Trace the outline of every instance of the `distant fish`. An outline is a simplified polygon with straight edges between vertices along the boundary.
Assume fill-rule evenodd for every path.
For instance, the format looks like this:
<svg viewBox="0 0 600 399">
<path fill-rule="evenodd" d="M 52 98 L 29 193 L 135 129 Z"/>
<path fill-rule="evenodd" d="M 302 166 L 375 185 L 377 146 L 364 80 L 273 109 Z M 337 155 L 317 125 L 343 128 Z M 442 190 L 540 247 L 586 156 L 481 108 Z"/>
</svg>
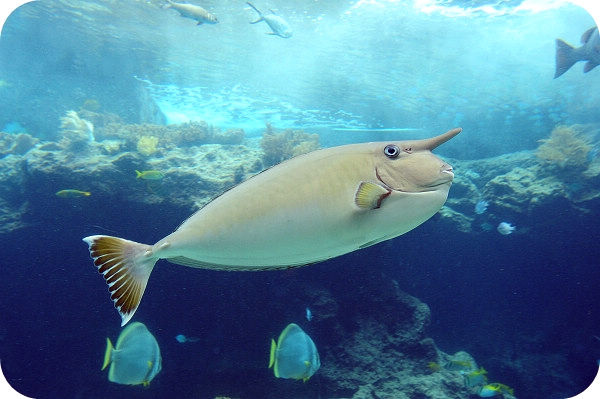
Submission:
<svg viewBox="0 0 600 399">
<path fill-rule="evenodd" d="M 478 214 L 483 214 L 487 210 L 489 203 L 490 202 L 483 200 L 481 200 L 477 202 L 475 206 L 475 213 Z"/>
<path fill-rule="evenodd" d="M 148 330 L 145 325 L 139 322 L 135 322 L 123 329 L 114 348 L 109 338 L 107 338 L 107 345 L 102 370 L 103 370 L 110 364 L 108 377 L 109 381 L 121 384 L 130 385 L 137 385 L 142 384 L 146 387 L 154 377 L 160 372 L 162 363 L 160 349 L 155 338 Z"/>
<path fill-rule="evenodd" d="M 167 7 L 172 8 L 178 11 L 182 17 L 190 18 L 197 21 L 197 25 L 200 25 L 204 23 L 213 24 L 219 23 L 217 17 L 206 10 L 200 6 L 186 3 L 176 3 L 170 0 L 167 0 L 168 4 Z"/>
<path fill-rule="evenodd" d="M 306 308 L 306 319 L 309 321 L 311 321 L 313 317 L 311 310 L 307 307 Z"/>
<path fill-rule="evenodd" d="M 470 361 L 466 360 L 462 360 L 452 359 L 447 362 L 444 366 L 444 368 L 448 370 L 455 371 L 464 372 L 473 370 L 473 365 Z"/>
<path fill-rule="evenodd" d="M 514 393 L 513 389 L 508 386 L 504 384 L 498 383 L 490 383 L 492 384 L 485 385 L 480 389 L 478 395 L 481 397 L 490 397 L 499 396 L 504 393 L 508 393 L 512 396 Z"/>
<path fill-rule="evenodd" d="M 157 170 L 151 170 L 141 171 L 135 170 L 136 174 L 136 178 L 146 180 L 160 180 L 164 178 L 164 174 L 161 172 Z"/>
<path fill-rule="evenodd" d="M 486 385 L 487 381 L 487 377 L 486 376 L 487 372 L 482 366 L 479 370 L 475 370 L 464 374 L 464 380 L 465 386 L 472 388 L 474 387 Z"/>
<path fill-rule="evenodd" d="M 286 378 L 306 381 L 320 368 L 320 358 L 316 346 L 312 340 L 298 325 L 291 323 L 283 330 L 278 339 L 277 344 L 273 339 L 271 342 L 271 347 L 269 363 L 269 368 L 273 368 L 274 374 L 277 378 Z"/>
<path fill-rule="evenodd" d="M 575 48 L 560 39 L 556 39 L 556 69 L 554 78 L 559 77 L 572 67 L 577 61 L 587 61 L 584 67 L 584 73 L 587 73 L 600 64 L 600 38 L 597 27 L 593 27 L 584 32 L 581 38 L 582 47 Z"/>
<path fill-rule="evenodd" d="M 186 336 L 182 334 L 178 334 L 175 338 L 179 343 L 184 343 L 191 342 L 189 343 L 198 342 L 199 340 L 199 338 L 191 337 L 186 337 Z"/>
<path fill-rule="evenodd" d="M 253 5 L 249 2 L 246 3 L 259 14 L 259 19 L 249 23 L 251 24 L 255 24 L 262 21 L 265 21 L 272 31 L 267 33 L 267 34 L 279 36 L 283 38 L 288 38 L 292 36 L 292 30 L 289 24 L 282 17 L 278 16 L 271 10 L 271 14 L 265 15 Z"/>
<path fill-rule="evenodd" d="M 75 189 L 66 189 L 58 191 L 54 194 L 57 196 L 63 198 L 70 198 L 87 197 L 91 195 L 91 192 L 83 191 Z"/>
<path fill-rule="evenodd" d="M 497 230 L 500 234 L 504 235 L 508 235 L 512 233 L 516 228 L 516 227 L 506 222 L 502 222 L 497 226 Z"/>
</svg>

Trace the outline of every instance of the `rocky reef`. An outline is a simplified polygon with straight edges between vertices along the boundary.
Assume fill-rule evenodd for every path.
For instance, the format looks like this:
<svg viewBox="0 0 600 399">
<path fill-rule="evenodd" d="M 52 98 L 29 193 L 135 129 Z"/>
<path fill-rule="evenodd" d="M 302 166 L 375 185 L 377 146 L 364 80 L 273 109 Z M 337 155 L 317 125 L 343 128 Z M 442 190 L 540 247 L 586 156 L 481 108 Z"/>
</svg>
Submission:
<svg viewBox="0 0 600 399">
<path fill-rule="evenodd" d="M 182 208 L 191 213 L 224 191 L 276 162 L 318 147 L 318 137 L 301 131 L 278 131 L 269 125 L 261 142 L 253 142 L 245 138 L 242 130 L 220 131 L 200 122 L 177 125 L 125 124 L 118 117 L 97 113 L 89 103 L 88 108 L 67 112 L 61 122 L 61 133 L 56 141 L 41 141 L 27 134 L 0 133 L 0 233 L 18 230 L 55 207 L 80 201 L 112 201 L 133 206 L 159 206 L 163 209 Z M 325 397 L 348 398 L 464 398 L 475 394 L 475 388 L 465 385 L 464 371 L 445 366 L 455 361 L 469 364 L 469 371 L 477 370 L 478 364 L 467 353 L 445 354 L 426 333 L 431 316 L 427 305 L 401 291 L 395 282 L 383 277 L 363 276 L 359 292 L 333 293 L 326 287 L 309 286 L 298 303 L 310 303 L 315 314 L 314 329 L 328 335 L 327 340 L 321 340 L 322 368 L 319 373 Z M 518 152 L 488 159 L 468 160 L 449 159 L 457 175 L 448 200 L 437 218 L 445 230 L 468 234 L 495 233 L 495 226 L 502 221 L 517 222 L 516 234 L 526 233 L 531 226 L 542 227 L 552 222 L 548 216 L 549 211 L 561 208 L 564 218 L 585 218 L 600 207 L 600 159 L 597 155 L 597 131 L 588 126 L 559 127 L 535 150 Z M 90 197 L 60 198 L 54 194 L 63 188 L 90 191 Z M 355 312 L 350 321 L 336 316 L 349 307 Z M 478 201 L 486 201 L 488 207 L 481 212 L 474 210 Z M 145 176 L 135 171 L 159 171 Z"/>
</svg>

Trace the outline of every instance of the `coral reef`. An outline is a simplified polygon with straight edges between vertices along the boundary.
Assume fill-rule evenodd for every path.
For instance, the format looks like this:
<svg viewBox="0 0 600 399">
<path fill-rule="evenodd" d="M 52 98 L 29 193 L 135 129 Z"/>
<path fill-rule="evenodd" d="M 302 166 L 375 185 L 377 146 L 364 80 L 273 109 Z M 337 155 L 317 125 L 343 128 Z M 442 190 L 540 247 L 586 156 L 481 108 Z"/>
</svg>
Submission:
<svg viewBox="0 0 600 399">
<path fill-rule="evenodd" d="M 138 152 L 144 156 L 148 156 L 152 155 L 157 152 L 158 138 L 151 136 L 141 136 L 138 140 L 136 147 Z"/>
<path fill-rule="evenodd" d="M 271 166 L 298 155 L 312 151 L 319 148 L 319 135 L 307 133 L 301 130 L 286 129 L 282 132 L 278 132 L 268 123 L 260 144 L 264 154 L 263 158 L 265 165 Z"/>
<path fill-rule="evenodd" d="M 76 111 L 70 110 L 64 116 L 60 118 L 60 133 L 61 137 L 59 144 L 73 152 L 77 152 L 85 148 L 92 141 L 94 141 L 94 125 L 89 121 L 85 119 L 82 119 Z"/>
<path fill-rule="evenodd" d="M 589 163 L 588 155 L 592 148 L 588 141 L 582 133 L 582 129 L 576 125 L 570 126 L 564 126 L 560 125 L 555 127 L 552 131 L 550 137 L 547 139 L 538 140 L 542 143 L 538 148 L 536 154 L 539 159 L 547 166 L 555 166 L 561 169 L 565 169 L 569 168 L 573 170 L 586 169 Z"/>
<path fill-rule="evenodd" d="M 141 138 L 146 137 L 153 137 L 158 139 L 157 151 L 164 149 L 166 150 L 178 147 L 188 146 L 195 146 L 207 144 L 241 144 L 245 137 L 243 129 L 231 129 L 223 132 L 218 129 L 213 127 L 202 121 L 196 122 L 193 121 L 180 124 L 165 125 L 141 124 L 124 124 L 117 122 L 110 122 L 101 128 L 97 129 L 96 136 L 98 140 L 115 139 L 124 142 L 124 147 L 130 150 L 136 149 L 137 145 Z"/>
<path fill-rule="evenodd" d="M 39 140 L 26 133 L 13 134 L 2 132 L 0 132 L 0 157 L 2 157 L 10 154 L 21 155 L 25 154 L 35 146 L 39 141 Z"/>
</svg>

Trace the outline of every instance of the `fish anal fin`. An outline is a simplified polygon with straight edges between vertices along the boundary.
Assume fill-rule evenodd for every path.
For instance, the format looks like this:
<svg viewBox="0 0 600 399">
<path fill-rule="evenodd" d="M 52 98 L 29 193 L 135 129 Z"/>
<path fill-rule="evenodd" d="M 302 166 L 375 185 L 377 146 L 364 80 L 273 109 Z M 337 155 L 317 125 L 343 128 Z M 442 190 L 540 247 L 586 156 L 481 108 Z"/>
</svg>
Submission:
<svg viewBox="0 0 600 399">
<path fill-rule="evenodd" d="M 584 65 L 584 69 L 583 72 L 586 73 L 590 71 L 594 68 L 599 65 L 599 64 L 590 60 Z"/>
<path fill-rule="evenodd" d="M 121 327 L 125 325 L 132 317 L 138 307 L 146 287 L 149 277 L 158 258 L 153 256 L 151 246 L 111 236 L 97 235 L 87 237 L 82 240 L 88 244 L 91 257 L 99 273 L 102 274 L 108 286 L 111 298 L 122 319 Z"/>
<path fill-rule="evenodd" d="M 556 39 L 556 55 L 555 59 L 556 65 L 555 75 L 554 78 L 558 77 L 565 73 L 574 63 L 578 61 L 574 54 L 574 48 L 570 45 L 560 39 Z"/>
<path fill-rule="evenodd" d="M 377 184 L 363 181 L 359 185 L 356 192 L 354 201 L 357 206 L 362 209 L 376 209 L 380 207 L 384 199 L 390 195 L 391 191 Z"/>
</svg>

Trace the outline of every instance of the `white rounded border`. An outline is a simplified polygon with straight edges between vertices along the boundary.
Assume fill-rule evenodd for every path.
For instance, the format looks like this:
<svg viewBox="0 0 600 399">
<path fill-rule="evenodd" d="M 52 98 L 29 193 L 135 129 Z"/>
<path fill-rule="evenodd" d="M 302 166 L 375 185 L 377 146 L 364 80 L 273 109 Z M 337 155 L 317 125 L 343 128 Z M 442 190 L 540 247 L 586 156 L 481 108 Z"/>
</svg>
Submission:
<svg viewBox="0 0 600 399">
<path fill-rule="evenodd" d="M 0 0 L 0 31 L 9 15 L 18 7 L 28 2 L 28 0 Z M 568 0 L 571 2 L 587 10 L 594 19 L 598 27 L 600 27 L 600 1 L 596 0 Z M 19 393 L 11 387 L 3 374 L 0 360 L 0 396 L 4 399 L 18 399 L 29 398 Z M 593 399 L 600 398 L 600 369 L 590 386 L 583 392 L 569 399 Z"/>
</svg>

